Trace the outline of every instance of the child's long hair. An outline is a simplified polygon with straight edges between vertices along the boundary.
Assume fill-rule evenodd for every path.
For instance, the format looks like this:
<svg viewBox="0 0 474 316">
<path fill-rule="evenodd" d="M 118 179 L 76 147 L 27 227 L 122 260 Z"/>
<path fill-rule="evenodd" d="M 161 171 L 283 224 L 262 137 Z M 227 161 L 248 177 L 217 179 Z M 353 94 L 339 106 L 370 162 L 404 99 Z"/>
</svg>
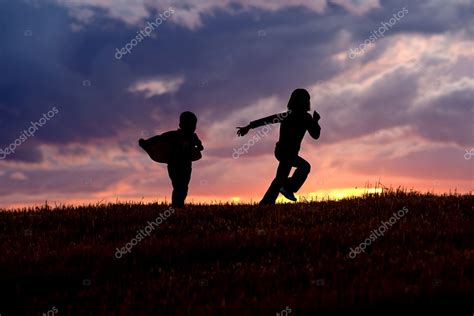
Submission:
<svg viewBox="0 0 474 316">
<path fill-rule="evenodd" d="M 310 96 L 309 92 L 305 89 L 300 88 L 294 90 L 291 95 L 287 106 L 288 110 L 298 112 L 306 112 L 310 110 Z"/>
</svg>

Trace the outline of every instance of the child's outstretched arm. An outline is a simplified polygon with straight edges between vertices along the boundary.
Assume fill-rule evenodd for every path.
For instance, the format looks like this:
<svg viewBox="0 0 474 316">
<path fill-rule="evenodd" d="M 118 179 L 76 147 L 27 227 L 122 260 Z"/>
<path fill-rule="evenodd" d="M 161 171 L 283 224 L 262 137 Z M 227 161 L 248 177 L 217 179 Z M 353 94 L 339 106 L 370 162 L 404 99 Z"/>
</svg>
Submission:
<svg viewBox="0 0 474 316">
<path fill-rule="evenodd" d="M 243 127 L 237 127 L 237 135 L 240 136 L 244 136 L 248 133 L 250 129 L 256 128 L 265 125 L 267 125 L 281 122 L 283 116 L 284 118 L 286 113 L 286 112 L 282 113 L 276 114 L 266 117 L 250 122 L 247 126 Z"/>
</svg>

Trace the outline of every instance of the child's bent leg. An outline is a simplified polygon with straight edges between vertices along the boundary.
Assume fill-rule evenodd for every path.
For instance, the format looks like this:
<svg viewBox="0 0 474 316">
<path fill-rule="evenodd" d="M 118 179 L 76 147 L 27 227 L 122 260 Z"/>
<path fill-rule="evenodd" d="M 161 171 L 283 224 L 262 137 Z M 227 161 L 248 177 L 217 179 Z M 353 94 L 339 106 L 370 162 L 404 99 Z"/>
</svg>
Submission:
<svg viewBox="0 0 474 316">
<path fill-rule="evenodd" d="M 285 185 L 286 189 L 292 192 L 296 192 L 299 190 L 306 180 L 308 175 L 310 172 L 311 166 L 307 161 L 302 158 L 298 156 L 293 162 L 292 165 L 297 168 L 296 169 L 292 176 L 293 177 L 290 177 Z"/>
<path fill-rule="evenodd" d="M 291 170 L 292 166 L 290 161 L 280 161 L 277 171 L 276 175 L 269 188 L 260 202 L 260 204 L 274 204 L 279 194 L 280 188 L 286 183 L 289 174 Z"/>
</svg>

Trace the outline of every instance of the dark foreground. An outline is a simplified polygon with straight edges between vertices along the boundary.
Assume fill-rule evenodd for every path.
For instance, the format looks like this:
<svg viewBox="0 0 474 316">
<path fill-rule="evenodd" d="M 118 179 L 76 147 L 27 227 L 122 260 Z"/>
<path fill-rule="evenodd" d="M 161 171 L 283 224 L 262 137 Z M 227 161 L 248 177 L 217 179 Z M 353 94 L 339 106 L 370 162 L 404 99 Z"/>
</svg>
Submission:
<svg viewBox="0 0 474 316">
<path fill-rule="evenodd" d="M 373 313 L 379 315 L 420 311 L 424 314 L 469 315 L 474 314 L 474 195 L 440 196 L 399 193 L 391 193 L 348 200 L 262 207 L 252 205 L 192 206 L 174 213 L 119 259 L 117 251 L 168 208 L 164 205 L 115 204 L 51 210 L 47 207 L 26 212 L 0 212 L 0 316 L 17 315 L 155 315 L 277 315 L 319 315 L 335 310 L 343 314 Z M 350 259 L 349 252 L 370 236 L 371 232 L 404 206 L 409 211 L 367 247 L 366 251 Z"/>
</svg>

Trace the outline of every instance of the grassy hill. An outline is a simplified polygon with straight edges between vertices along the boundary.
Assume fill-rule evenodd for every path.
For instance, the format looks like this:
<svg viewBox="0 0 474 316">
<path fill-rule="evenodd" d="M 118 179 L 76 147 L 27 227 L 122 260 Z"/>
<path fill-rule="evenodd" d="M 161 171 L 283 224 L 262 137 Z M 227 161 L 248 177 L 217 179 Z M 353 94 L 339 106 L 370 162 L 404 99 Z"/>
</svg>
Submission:
<svg viewBox="0 0 474 316">
<path fill-rule="evenodd" d="M 0 315 L 187 315 L 318 315 L 331 311 L 388 313 L 408 310 L 439 311 L 443 308 L 474 313 L 474 195 L 437 196 L 428 194 L 392 192 L 344 200 L 267 206 L 249 205 L 191 205 L 181 210 L 171 211 L 167 205 L 153 204 L 113 204 L 77 207 L 52 208 L 45 206 L 29 210 L 0 212 Z M 350 252 L 357 247 L 366 248 L 359 253 Z"/>
</svg>

